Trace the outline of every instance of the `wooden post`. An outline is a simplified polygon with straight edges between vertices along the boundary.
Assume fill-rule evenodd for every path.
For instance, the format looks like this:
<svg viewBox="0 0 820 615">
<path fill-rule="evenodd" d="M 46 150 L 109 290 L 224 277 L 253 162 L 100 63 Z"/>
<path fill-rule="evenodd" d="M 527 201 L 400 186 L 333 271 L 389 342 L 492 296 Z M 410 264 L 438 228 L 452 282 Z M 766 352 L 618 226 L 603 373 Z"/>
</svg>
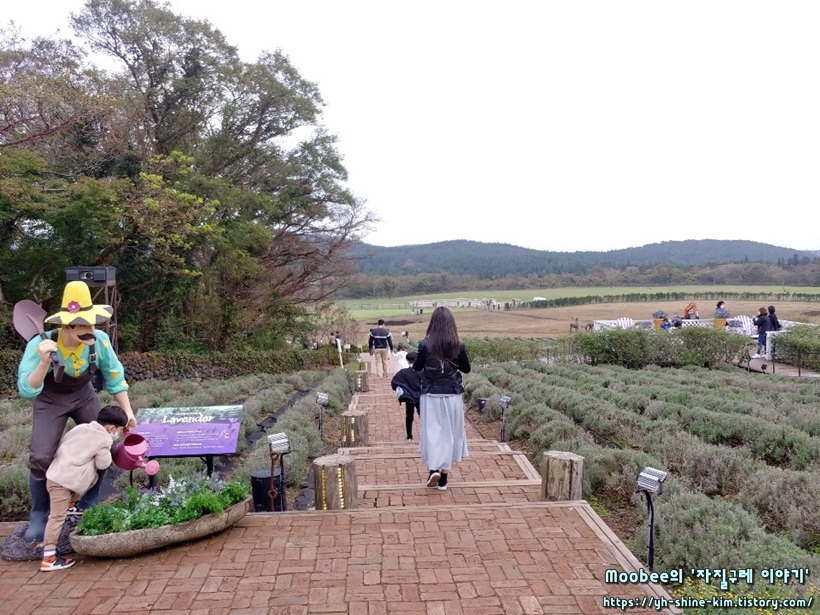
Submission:
<svg viewBox="0 0 820 615">
<path fill-rule="evenodd" d="M 541 501 L 569 501 L 582 499 L 583 471 L 583 457 L 572 453 L 556 451 L 548 451 L 543 454 L 541 497 Z"/>
<path fill-rule="evenodd" d="M 357 370 L 354 375 L 354 390 L 357 392 L 365 392 L 369 391 L 368 378 L 368 371 L 364 370 Z"/>
<path fill-rule="evenodd" d="M 357 480 L 354 457 L 350 455 L 334 454 L 317 458 L 313 462 L 315 497 L 315 510 L 332 510 L 351 509 L 357 507 Z"/>
<path fill-rule="evenodd" d="M 341 429 L 342 447 L 362 447 L 367 445 L 368 441 L 368 419 L 366 410 L 356 409 L 352 409 L 341 413 Z"/>
</svg>

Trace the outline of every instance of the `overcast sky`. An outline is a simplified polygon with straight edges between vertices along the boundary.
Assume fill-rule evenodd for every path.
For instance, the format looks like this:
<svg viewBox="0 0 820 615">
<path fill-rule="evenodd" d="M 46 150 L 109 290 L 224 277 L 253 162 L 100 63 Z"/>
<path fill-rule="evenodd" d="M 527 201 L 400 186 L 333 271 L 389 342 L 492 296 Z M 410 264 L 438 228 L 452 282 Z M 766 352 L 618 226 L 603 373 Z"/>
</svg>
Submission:
<svg viewBox="0 0 820 615">
<path fill-rule="evenodd" d="M 746 239 L 797 249 L 820 249 L 817 226 L 820 191 L 820 2 L 698 1 L 679 3 L 648 1 L 484 2 L 480 1 L 414 2 L 207 0 L 170 0 L 174 12 L 211 21 L 249 62 L 262 50 L 281 48 L 304 77 L 318 84 L 325 102 L 324 123 L 337 136 L 349 175 L 349 187 L 381 219 L 364 241 L 389 246 L 459 239 L 507 243 L 546 251 L 611 250 L 670 240 L 701 239 Z M 4 6 L 2 20 L 15 20 L 26 36 L 70 31 L 66 17 L 84 4 L 76 0 L 43 0 Z"/>
</svg>

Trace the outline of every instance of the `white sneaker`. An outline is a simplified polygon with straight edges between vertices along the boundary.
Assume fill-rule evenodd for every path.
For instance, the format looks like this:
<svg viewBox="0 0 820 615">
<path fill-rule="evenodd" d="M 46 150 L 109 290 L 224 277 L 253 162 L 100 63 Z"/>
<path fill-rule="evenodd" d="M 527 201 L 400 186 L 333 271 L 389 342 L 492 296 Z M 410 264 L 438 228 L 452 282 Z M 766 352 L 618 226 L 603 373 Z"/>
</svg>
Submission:
<svg viewBox="0 0 820 615">
<path fill-rule="evenodd" d="M 753 357 L 751 358 L 756 359 L 761 358 L 761 355 L 759 354 L 755 354 L 751 356 Z"/>
</svg>

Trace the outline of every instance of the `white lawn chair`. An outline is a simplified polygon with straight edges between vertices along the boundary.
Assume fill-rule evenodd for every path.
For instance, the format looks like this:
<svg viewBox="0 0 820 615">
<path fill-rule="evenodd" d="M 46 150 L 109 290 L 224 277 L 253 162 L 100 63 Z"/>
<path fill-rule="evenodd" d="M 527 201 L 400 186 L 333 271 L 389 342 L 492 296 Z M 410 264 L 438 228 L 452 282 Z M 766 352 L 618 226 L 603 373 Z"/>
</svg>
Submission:
<svg viewBox="0 0 820 615">
<path fill-rule="evenodd" d="M 730 327 L 730 331 L 743 335 L 753 337 L 757 335 L 757 328 L 753 323 L 753 319 L 744 315 L 737 316 L 727 319 L 734 322 L 736 326 Z"/>
<path fill-rule="evenodd" d="M 618 327 L 622 329 L 628 329 L 634 327 L 634 322 L 632 318 L 626 317 L 618 318 L 616 322 Z"/>
</svg>

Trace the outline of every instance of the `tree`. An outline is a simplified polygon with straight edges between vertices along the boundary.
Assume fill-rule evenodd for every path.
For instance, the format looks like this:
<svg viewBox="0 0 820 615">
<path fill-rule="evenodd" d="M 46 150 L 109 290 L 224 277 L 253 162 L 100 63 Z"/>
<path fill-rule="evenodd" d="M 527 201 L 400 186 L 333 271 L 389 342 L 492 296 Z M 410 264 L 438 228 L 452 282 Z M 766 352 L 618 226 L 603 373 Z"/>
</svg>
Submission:
<svg viewBox="0 0 820 615">
<path fill-rule="evenodd" d="M 71 23 L 77 35 L 87 41 L 92 50 L 112 56 L 120 61 L 125 69 L 123 96 L 132 118 L 132 137 L 144 157 L 156 153 L 167 155 L 176 150 L 187 152 L 198 142 L 208 122 L 219 114 L 221 105 L 221 86 L 238 62 L 236 49 L 228 44 L 220 32 L 208 23 L 174 15 L 167 7 L 151 0 L 88 0 L 81 12 L 71 16 Z"/>
<path fill-rule="evenodd" d="M 36 38 L 30 42 L 24 40 L 14 28 L 0 30 L 0 150 L 15 147 L 24 147 L 42 156 L 47 163 L 42 172 L 75 178 L 97 167 L 100 159 L 100 144 L 108 132 L 109 116 L 113 110 L 108 83 L 99 71 L 86 65 L 84 52 L 70 41 Z"/>
<path fill-rule="evenodd" d="M 301 78 L 282 51 L 264 52 L 256 63 L 243 63 L 218 30 L 208 23 L 179 16 L 153 0 L 91 0 L 71 19 L 76 33 L 94 50 L 114 57 L 123 69 L 109 78 L 88 65 L 84 53 L 66 43 L 44 41 L 28 48 L 17 38 L 4 47 L 15 51 L 0 59 L 19 85 L 6 127 L 34 158 L 19 153 L 11 160 L 0 202 L 0 260 L 13 269 L 16 282 L 0 278 L 5 294 L 16 299 L 33 288 L 27 277 L 40 275 L 44 286 L 60 289 L 61 265 L 111 265 L 117 267 L 122 298 L 120 322 L 146 348 L 185 344 L 208 349 L 279 343 L 311 326 L 311 307 L 351 283 L 355 256 L 348 247 L 373 221 L 372 213 L 345 186 L 347 176 L 335 138 L 320 125 L 322 101 L 316 85 Z M 58 93 L 52 101 L 45 92 L 25 93 L 25 82 L 47 81 L 50 74 L 75 74 L 76 91 Z M 11 111 L 38 107 L 49 110 L 44 117 L 67 117 L 63 124 L 16 120 Z M 17 70 L 18 58 L 24 58 L 26 71 Z M 50 57 L 37 49 L 59 50 Z"/>
</svg>

